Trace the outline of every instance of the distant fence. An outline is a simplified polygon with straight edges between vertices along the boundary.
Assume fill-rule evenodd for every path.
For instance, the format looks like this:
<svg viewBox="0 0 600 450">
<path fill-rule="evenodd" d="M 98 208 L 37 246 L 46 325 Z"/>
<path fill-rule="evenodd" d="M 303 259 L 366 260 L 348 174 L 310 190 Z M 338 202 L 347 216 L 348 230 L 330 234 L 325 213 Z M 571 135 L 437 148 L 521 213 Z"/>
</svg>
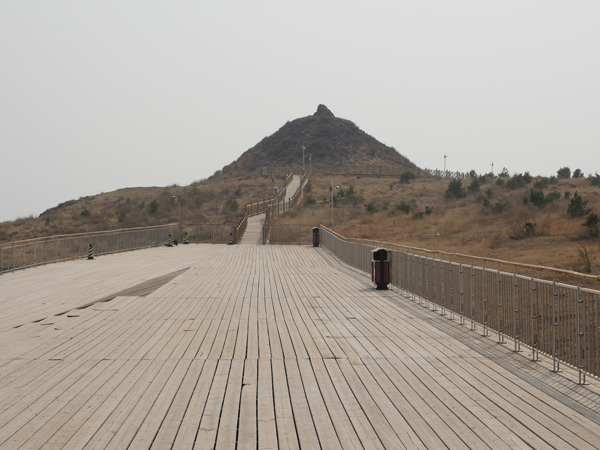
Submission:
<svg viewBox="0 0 600 450">
<path fill-rule="evenodd" d="M 428 176 L 447 179 L 460 179 L 471 178 L 471 172 L 447 171 L 434 169 L 404 168 L 397 166 L 379 165 L 344 166 L 326 165 L 319 165 L 312 168 L 312 170 L 315 174 L 326 175 L 338 175 L 369 176 L 400 177 L 403 172 L 411 172 L 418 176 Z"/>
<path fill-rule="evenodd" d="M 391 283 L 419 303 L 431 303 L 434 309 L 441 308 L 441 314 L 453 319 L 456 313 L 462 325 L 468 320 L 472 331 L 481 326 L 482 334 L 497 333 L 499 343 L 505 343 L 505 337 L 514 340 L 514 351 L 520 351 L 520 346 L 524 345 L 532 350 L 533 360 L 537 360 L 539 352 L 553 358 L 554 370 L 559 370 L 560 362 L 575 368 L 579 371 L 579 384 L 585 383 L 586 374 L 600 377 L 600 291 L 538 278 L 534 274 L 527 276 L 488 267 L 482 267 L 444 259 L 441 253 L 439 258 L 393 244 L 344 238 L 321 225 L 322 244 L 344 263 L 367 273 L 371 273 L 372 250 L 380 246 L 389 250 Z"/>
<path fill-rule="evenodd" d="M 263 244 L 278 244 L 301 245 L 312 245 L 312 230 L 313 226 L 303 225 L 265 225 L 263 228 L 263 233 L 262 238 Z"/>
<path fill-rule="evenodd" d="M 179 227 L 176 223 L 162 226 L 76 234 L 71 235 L 53 236 L 4 244 L 0 244 L 0 274 L 20 269 L 56 262 L 88 258 L 89 245 L 92 244 L 93 252 L 95 256 L 164 245 L 170 234 L 174 240 L 179 238 Z M 186 224 L 182 226 L 182 232 L 188 232 L 188 240 L 193 243 L 226 243 L 233 226 L 227 225 Z"/>
</svg>

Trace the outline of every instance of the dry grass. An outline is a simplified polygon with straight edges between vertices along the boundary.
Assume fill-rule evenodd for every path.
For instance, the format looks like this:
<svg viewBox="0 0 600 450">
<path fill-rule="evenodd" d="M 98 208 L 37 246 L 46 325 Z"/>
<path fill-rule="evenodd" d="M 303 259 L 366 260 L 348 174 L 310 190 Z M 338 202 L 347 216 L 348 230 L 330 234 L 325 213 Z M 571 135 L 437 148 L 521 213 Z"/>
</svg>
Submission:
<svg viewBox="0 0 600 450">
<path fill-rule="evenodd" d="M 584 268 L 577 249 L 582 244 L 588 249 L 593 273 L 600 273 L 600 251 L 598 238 L 591 238 L 581 224 L 584 218 L 572 219 L 567 214 L 568 201 L 563 197 L 540 209 L 522 202 L 530 187 L 513 190 L 495 185 L 492 181 L 481 187 L 481 194 L 489 187 L 494 191 L 491 200 L 493 205 L 498 200 L 509 201 L 505 211 L 497 212 L 491 207 L 485 207 L 476 200 L 476 193 L 459 200 L 444 200 L 443 195 L 448 186 L 448 180 L 424 178 L 412 180 L 410 184 L 400 184 L 398 180 L 387 178 L 337 176 L 333 183 L 346 189 L 351 183 L 365 200 L 355 207 L 345 201 L 336 202 L 334 209 L 335 230 L 347 237 L 375 239 L 417 247 L 580 271 Z M 311 206 L 303 205 L 294 218 L 288 213 L 281 218 L 280 223 L 331 225 L 331 203 L 318 203 Z M 545 193 L 556 190 L 561 193 L 578 191 L 595 212 L 600 212 L 600 190 L 584 179 L 569 179 L 545 189 Z M 311 195 L 318 201 L 329 195 L 330 178 L 313 178 Z M 395 210 L 394 206 L 402 201 L 409 202 L 416 203 L 416 208 L 408 214 Z M 526 222 L 535 222 L 538 235 L 528 237 L 523 229 Z M 433 214 L 415 219 L 414 211 L 424 211 L 426 206 L 433 207 Z M 379 211 L 374 213 L 366 212 L 363 204 L 374 202 Z M 389 211 L 382 210 L 384 200 L 390 202 Z"/>
</svg>

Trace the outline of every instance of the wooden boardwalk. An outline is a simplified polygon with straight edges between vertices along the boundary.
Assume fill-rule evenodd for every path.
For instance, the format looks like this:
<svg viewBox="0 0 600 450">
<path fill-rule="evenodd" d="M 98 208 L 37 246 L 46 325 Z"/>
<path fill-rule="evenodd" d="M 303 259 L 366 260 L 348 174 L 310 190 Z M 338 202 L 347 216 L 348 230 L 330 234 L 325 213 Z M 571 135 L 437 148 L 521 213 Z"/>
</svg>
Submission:
<svg viewBox="0 0 600 450">
<path fill-rule="evenodd" d="M 316 449 L 561 448 L 590 449 L 600 447 L 600 390 L 596 379 L 588 386 L 576 386 L 573 372 L 551 373 L 547 361 L 531 362 L 525 353 L 512 353 L 511 349 L 391 291 L 374 291 L 365 275 L 342 266 L 323 249 L 287 246 L 192 245 L 169 249 L 150 249 L 31 269 L 0 276 L 0 307 L 7 307 L 16 297 L 24 297 L 22 319 L 14 310 L 0 325 L 0 449 L 95 449 L 99 448 L 166 449 Z M 146 296 L 126 295 L 82 309 L 73 309 L 186 267 L 186 271 Z M 134 261 L 150 261 L 142 277 Z M 132 281 L 126 281 L 126 271 L 132 271 Z"/>
</svg>

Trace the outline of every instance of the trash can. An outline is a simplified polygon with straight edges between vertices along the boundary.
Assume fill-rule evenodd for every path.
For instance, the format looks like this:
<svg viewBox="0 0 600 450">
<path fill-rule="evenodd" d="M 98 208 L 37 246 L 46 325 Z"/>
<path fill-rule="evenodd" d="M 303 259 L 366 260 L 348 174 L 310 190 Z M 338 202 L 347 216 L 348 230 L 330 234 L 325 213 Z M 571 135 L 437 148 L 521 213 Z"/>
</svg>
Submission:
<svg viewBox="0 0 600 450">
<path fill-rule="evenodd" d="M 320 229 L 317 227 L 316 227 L 312 229 L 313 235 L 313 247 L 319 247 L 320 241 Z"/>
<path fill-rule="evenodd" d="M 378 248 L 372 251 L 372 280 L 376 285 L 376 290 L 387 290 L 388 288 L 390 266 L 389 268 L 388 250 L 382 248 Z"/>
</svg>

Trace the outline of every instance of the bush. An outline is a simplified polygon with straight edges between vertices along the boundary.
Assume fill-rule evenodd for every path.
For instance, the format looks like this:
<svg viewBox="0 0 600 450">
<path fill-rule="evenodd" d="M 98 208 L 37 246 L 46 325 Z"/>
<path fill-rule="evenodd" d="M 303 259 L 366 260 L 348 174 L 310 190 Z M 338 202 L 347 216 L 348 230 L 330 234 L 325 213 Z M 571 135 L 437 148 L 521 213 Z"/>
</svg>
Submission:
<svg viewBox="0 0 600 450">
<path fill-rule="evenodd" d="M 378 210 L 374 204 L 375 203 L 367 203 L 369 204 L 365 204 L 364 207 L 366 211 L 366 212 L 371 213 L 378 212 Z"/>
<path fill-rule="evenodd" d="M 506 186 L 511 189 L 522 188 L 528 184 L 532 181 L 532 177 L 528 171 L 523 174 L 516 174 L 506 182 Z"/>
<path fill-rule="evenodd" d="M 504 211 L 504 210 L 508 204 L 508 201 L 503 201 L 499 199 L 498 199 L 496 203 L 494 205 L 494 211 L 499 213 Z"/>
<path fill-rule="evenodd" d="M 426 206 L 424 211 L 426 215 L 431 215 L 433 212 L 433 208 L 432 208 L 428 206 Z"/>
<path fill-rule="evenodd" d="M 204 198 L 199 197 L 201 196 L 196 196 L 195 201 L 195 203 L 199 205 L 200 206 L 202 206 L 205 201 Z"/>
<path fill-rule="evenodd" d="M 529 203 L 529 198 L 530 197 L 526 196 L 522 198 L 522 201 L 524 205 L 528 205 Z"/>
<path fill-rule="evenodd" d="M 571 171 L 569 167 L 562 167 L 564 168 L 560 168 L 557 172 L 557 177 L 560 179 L 567 179 L 571 178 Z"/>
<path fill-rule="evenodd" d="M 227 208 L 231 210 L 232 211 L 237 211 L 239 207 L 239 206 L 238 202 L 234 199 L 228 199 L 226 203 Z"/>
<path fill-rule="evenodd" d="M 308 205 L 312 205 L 316 204 L 316 198 L 315 200 L 312 196 L 308 196 L 306 199 L 305 203 Z"/>
<path fill-rule="evenodd" d="M 239 188 L 234 192 L 234 195 L 239 197 L 243 194 L 242 193 L 241 187 L 237 187 Z"/>
<path fill-rule="evenodd" d="M 411 205 L 403 201 L 398 205 L 398 204 L 395 206 L 396 210 L 402 211 L 406 214 L 408 214 L 409 213 L 411 209 Z"/>
<path fill-rule="evenodd" d="M 81 216 L 85 217 L 89 217 L 91 215 L 91 211 L 90 210 L 86 208 L 86 209 L 81 210 Z"/>
<path fill-rule="evenodd" d="M 576 190 L 573 197 L 570 201 L 567 211 L 568 215 L 573 218 L 582 217 L 586 215 L 591 212 L 591 208 L 586 208 L 589 200 L 583 200 Z"/>
<path fill-rule="evenodd" d="M 451 198 L 463 198 L 467 196 L 466 190 L 462 186 L 462 180 L 458 179 L 454 179 L 450 181 L 448 188 L 445 192 L 444 197 L 448 199 Z"/>
<path fill-rule="evenodd" d="M 472 180 L 468 188 L 468 189 L 471 193 L 478 192 L 482 184 L 479 178 L 475 176 Z"/>
<path fill-rule="evenodd" d="M 598 237 L 600 233 L 599 226 L 600 221 L 600 217 L 595 213 L 590 213 L 587 217 L 586 221 L 580 225 L 588 228 L 590 235 L 594 237 Z"/>
<path fill-rule="evenodd" d="M 504 179 L 502 178 L 498 178 L 495 183 L 495 184 L 499 186 L 503 186 L 505 183 Z"/>
<path fill-rule="evenodd" d="M 145 201 L 143 201 L 138 204 L 138 208 L 143 210 L 145 207 Z"/>
<path fill-rule="evenodd" d="M 487 188 L 485 191 L 485 195 L 489 198 L 491 198 L 492 197 L 494 192 L 493 191 L 491 188 Z"/>
<path fill-rule="evenodd" d="M 388 201 L 384 201 L 383 203 L 382 210 L 388 210 L 389 204 L 390 202 Z"/>
<path fill-rule="evenodd" d="M 509 173 L 507 168 L 505 167 L 504 166 L 502 170 L 498 175 L 498 177 L 502 178 L 506 178 L 509 177 Z"/>
<path fill-rule="evenodd" d="M 482 202 L 483 206 L 485 207 L 489 207 L 491 204 L 490 199 L 486 197 L 483 197 Z"/>
<path fill-rule="evenodd" d="M 118 221 L 121 222 L 125 222 L 127 218 L 127 216 L 125 212 L 123 210 L 118 216 Z"/>
<path fill-rule="evenodd" d="M 530 188 L 529 201 L 530 203 L 539 208 L 544 208 L 547 203 L 546 200 L 544 193 L 540 190 L 538 191 L 531 189 Z"/>
<path fill-rule="evenodd" d="M 425 213 L 425 211 L 420 211 L 416 213 L 413 216 L 414 219 L 422 219 L 424 217 Z"/>
<path fill-rule="evenodd" d="M 579 178 L 583 177 L 583 173 L 582 173 L 581 169 L 576 169 L 573 173 L 572 178 Z"/>
<path fill-rule="evenodd" d="M 571 195 L 570 191 L 565 191 L 564 194 L 564 199 L 567 200 L 570 198 L 570 193 Z"/>
<path fill-rule="evenodd" d="M 546 199 L 547 203 L 549 203 L 553 201 L 561 198 L 561 194 L 557 191 L 555 190 L 546 195 Z"/>
<path fill-rule="evenodd" d="M 305 188 L 307 192 L 311 192 L 312 188 L 312 185 L 310 181 L 306 183 Z"/>
<path fill-rule="evenodd" d="M 588 179 L 592 185 L 599 186 L 600 186 L 600 175 L 596 172 L 594 176 L 590 175 L 588 178 Z"/>
<path fill-rule="evenodd" d="M 150 203 L 149 208 L 150 208 L 149 212 L 152 214 L 157 213 L 160 207 L 159 201 L 158 203 L 156 199 L 155 199 Z"/>
<path fill-rule="evenodd" d="M 526 222 L 524 226 L 524 230 L 526 234 L 526 235 L 531 236 L 536 235 L 536 223 L 528 222 Z"/>
<path fill-rule="evenodd" d="M 400 176 L 400 182 L 404 184 L 408 184 L 409 183 L 411 179 L 415 179 L 417 177 L 416 176 L 413 172 L 409 171 L 404 171 Z"/>
</svg>

